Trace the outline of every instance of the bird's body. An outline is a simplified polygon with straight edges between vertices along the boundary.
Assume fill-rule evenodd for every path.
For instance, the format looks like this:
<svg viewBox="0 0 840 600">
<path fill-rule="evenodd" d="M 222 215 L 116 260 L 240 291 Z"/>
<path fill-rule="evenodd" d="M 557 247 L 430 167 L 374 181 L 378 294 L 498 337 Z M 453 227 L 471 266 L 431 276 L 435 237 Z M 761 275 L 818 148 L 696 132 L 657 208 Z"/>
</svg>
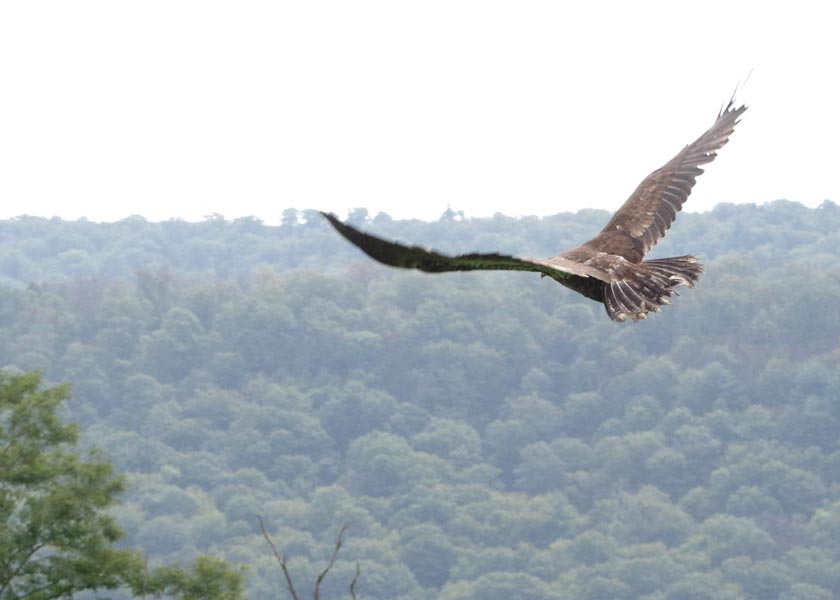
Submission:
<svg viewBox="0 0 840 600">
<path fill-rule="evenodd" d="M 612 217 L 604 229 L 593 238 L 577 247 L 547 259 L 523 258 L 489 253 L 478 253 L 450 256 L 428 249 L 391 242 L 360 231 L 338 220 L 334 215 L 323 213 L 338 232 L 373 258 L 387 265 L 404 268 L 413 268 L 428 272 L 442 272 L 476 270 L 517 270 L 538 272 L 593 300 L 604 303 L 608 314 L 615 321 L 638 320 L 668 304 L 678 285 L 692 286 L 704 269 L 694 256 L 684 256 L 644 261 L 644 256 L 665 234 L 690 193 L 697 176 L 704 172 L 699 166 L 713 161 L 717 152 L 728 140 L 746 106 L 735 108 L 731 100 L 720 113 L 711 128 L 662 167 L 646 177 L 630 197 Z"/>
</svg>

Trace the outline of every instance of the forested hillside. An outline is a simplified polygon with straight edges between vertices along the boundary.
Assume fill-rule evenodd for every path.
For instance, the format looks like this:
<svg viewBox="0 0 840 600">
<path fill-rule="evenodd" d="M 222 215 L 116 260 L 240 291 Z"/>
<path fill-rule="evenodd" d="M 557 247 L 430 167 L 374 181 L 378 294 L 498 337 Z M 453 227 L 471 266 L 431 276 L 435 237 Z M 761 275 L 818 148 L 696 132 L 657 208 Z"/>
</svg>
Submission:
<svg viewBox="0 0 840 600">
<path fill-rule="evenodd" d="M 339 525 L 349 523 L 345 545 L 321 596 L 342 599 L 360 562 L 359 598 L 389 600 L 638 600 L 827 600 L 840 596 L 840 210 L 829 201 L 814 210 L 784 200 L 763 206 L 722 205 L 707 214 L 684 214 L 652 255 L 697 254 L 708 268 L 695 289 L 681 288 L 673 306 L 639 324 L 610 322 L 602 307 L 549 280 L 527 273 L 470 273 L 439 276 L 393 270 L 373 262 L 336 235 L 315 211 L 285 211 L 283 225 L 269 228 L 255 219 L 151 223 L 137 216 L 112 224 L 24 217 L 0 223 L 0 368 L 42 371 L 49 381 L 72 384 L 68 418 L 81 424 L 83 440 L 99 447 L 129 478 L 129 490 L 116 514 L 129 543 L 159 564 L 211 553 L 248 566 L 248 598 L 282 598 L 283 577 L 258 528 L 260 514 L 303 591 L 329 557 Z M 587 211 L 544 218 L 463 219 L 449 210 L 438 222 L 396 221 L 357 210 L 350 220 L 382 235 L 455 252 L 482 250 L 546 257 L 585 240 L 607 222 L 607 212 Z"/>
</svg>

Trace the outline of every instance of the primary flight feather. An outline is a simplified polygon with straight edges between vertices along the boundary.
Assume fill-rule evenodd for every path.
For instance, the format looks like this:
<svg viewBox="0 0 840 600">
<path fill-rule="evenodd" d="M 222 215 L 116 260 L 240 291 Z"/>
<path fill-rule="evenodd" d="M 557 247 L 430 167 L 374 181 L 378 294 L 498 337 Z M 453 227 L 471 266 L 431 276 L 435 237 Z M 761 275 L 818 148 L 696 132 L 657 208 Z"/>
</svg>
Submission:
<svg viewBox="0 0 840 600">
<path fill-rule="evenodd" d="M 596 236 L 577 247 L 546 259 L 517 257 L 491 253 L 474 253 L 452 256 L 417 246 L 408 246 L 376 237 L 344 223 L 331 214 L 321 213 L 339 233 L 375 260 L 394 267 L 411 268 L 433 273 L 476 270 L 513 270 L 538 272 L 591 299 L 603 303 L 610 318 L 616 321 L 639 320 L 669 304 L 677 285 L 692 286 L 704 269 L 695 256 L 684 256 L 644 261 L 644 256 L 665 234 L 688 197 L 697 177 L 704 171 L 699 167 L 714 160 L 717 153 L 727 142 L 746 107 L 734 108 L 734 100 L 730 100 L 707 131 L 663 166 L 648 175 Z"/>
</svg>

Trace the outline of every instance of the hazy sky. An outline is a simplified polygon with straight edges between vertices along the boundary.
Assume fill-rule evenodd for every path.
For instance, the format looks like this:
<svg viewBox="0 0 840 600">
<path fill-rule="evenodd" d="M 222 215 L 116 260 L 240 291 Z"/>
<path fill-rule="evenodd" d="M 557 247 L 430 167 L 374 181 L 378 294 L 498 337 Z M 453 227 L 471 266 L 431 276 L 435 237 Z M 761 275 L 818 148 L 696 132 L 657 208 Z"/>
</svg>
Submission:
<svg viewBox="0 0 840 600">
<path fill-rule="evenodd" d="M 470 216 L 548 214 L 585 207 L 616 209 L 643 178 L 709 127 L 738 82 L 754 71 L 738 99 L 751 105 L 731 141 L 699 181 L 688 208 L 705 211 L 719 202 L 764 202 L 785 197 L 815 206 L 827 198 L 840 202 L 840 92 L 838 22 L 832 3 L 643 2 L 343 1 L 262 2 L 63 0 L 0 2 L 0 217 L 34 215 L 113 220 L 140 213 L 149 219 L 257 216 L 273 224 L 285 207 L 327 209 L 342 214 L 356 205 L 402 218 L 438 218 L 448 204 Z"/>
</svg>

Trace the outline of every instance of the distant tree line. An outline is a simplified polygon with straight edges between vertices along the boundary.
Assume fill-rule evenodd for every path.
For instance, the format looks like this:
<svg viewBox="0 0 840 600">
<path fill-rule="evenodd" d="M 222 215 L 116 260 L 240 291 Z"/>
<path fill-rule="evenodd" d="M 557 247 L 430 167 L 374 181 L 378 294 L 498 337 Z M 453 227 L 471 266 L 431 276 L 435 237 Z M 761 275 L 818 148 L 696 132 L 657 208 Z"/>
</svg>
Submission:
<svg viewBox="0 0 840 600">
<path fill-rule="evenodd" d="M 0 223 L 0 365 L 18 373 L 40 370 L 46 381 L 73 385 L 63 417 L 79 424 L 82 445 L 95 444 L 126 478 L 122 501 L 110 510 L 127 547 L 141 549 L 152 568 L 214 556 L 245 567 L 245 598 L 278 598 L 286 583 L 255 519 L 259 514 L 305 596 L 335 549 L 336 526 L 351 524 L 343 548 L 321 589 L 322 598 L 344 597 L 360 563 L 359 599 L 490 599 L 826 599 L 840 596 L 840 303 L 840 209 L 831 202 L 812 210 L 788 201 L 761 206 L 723 205 L 708 213 L 682 215 L 655 254 L 698 254 L 708 268 L 695 289 L 685 290 L 670 308 L 638 325 L 609 323 L 602 307 L 538 277 L 515 273 L 476 273 L 439 276 L 395 271 L 374 263 L 335 235 L 313 211 L 286 212 L 279 227 L 267 227 L 255 219 L 152 223 L 136 217 L 112 224 L 21 218 Z M 441 219 L 432 223 L 396 220 L 359 210 L 350 218 L 379 234 L 456 252 L 481 249 L 544 256 L 584 240 L 606 222 L 606 212 L 587 211 L 544 218 Z"/>
</svg>

